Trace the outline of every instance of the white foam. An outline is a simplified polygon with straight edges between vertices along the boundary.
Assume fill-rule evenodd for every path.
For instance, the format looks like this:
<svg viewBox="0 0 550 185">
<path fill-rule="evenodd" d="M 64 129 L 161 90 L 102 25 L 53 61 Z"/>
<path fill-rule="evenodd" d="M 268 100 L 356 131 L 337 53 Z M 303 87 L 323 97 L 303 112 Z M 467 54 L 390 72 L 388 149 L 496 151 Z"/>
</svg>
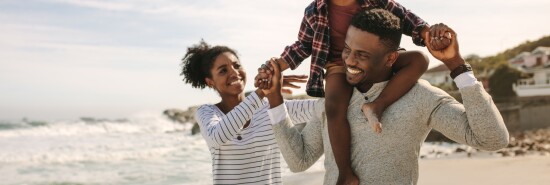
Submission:
<svg viewBox="0 0 550 185">
<path fill-rule="evenodd" d="M 160 133 L 182 131 L 188 130 L 193 126 L 190 124 L 180 124 L 170 120 L 160 114 L 146 114 L 144 115 L 136 115 L 127 119 L 127 121 L 100 121 L 89 123 L 81 120 L 73 121 L 57 121 L 43 126 L 27 127 L 15 129 L 4 130 L 0 130 L 0 138 L 18 137 L 27 136 L 64 136 L 85 135 L 89 135 L 113 133 Z"/>
</svg>

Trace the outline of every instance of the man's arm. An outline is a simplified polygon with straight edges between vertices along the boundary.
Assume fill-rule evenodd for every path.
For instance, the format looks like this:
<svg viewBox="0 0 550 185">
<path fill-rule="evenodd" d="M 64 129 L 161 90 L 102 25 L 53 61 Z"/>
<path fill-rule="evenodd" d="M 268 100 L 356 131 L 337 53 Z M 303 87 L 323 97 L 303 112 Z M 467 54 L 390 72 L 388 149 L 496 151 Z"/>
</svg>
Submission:
<svg viewBox="0 0 550 185">
<path fill-rule="evenodd" d="M 301 172 L 306 170 L 314 164 L 321 156 L 324 152 L 322 134 L 322 124 L 321 119 L 323 114 L 316 113 L 306 125 L 301 132 L 295 127 L 289 117 L 285 106 L 281 105 L 267 111 L 272 121 L 275 138 L 284 158 L 292 172 Z M 322 103 L 320 99 L 317 103 Z"/>
<path fill-rule="evenodd" d="M 289 117 L 293 123 L 305 123 L 311 120 L 311 119 L 314 115 L 314 108 L 316 102 L 318 102 L 314 99 L 311 99 L 307 100 L 290 100 L 284 101 L 287 111 Z"/>
<path fill-rule="evenodd" d="M 280 66 L 273 59 L 270 63 L 274 70 L 271 86 L 267 91 L 266 96 L 268 98 L 270 107 L 268 114 L 273 125 L 273 130 L 279 147 L 291 171 L 296 172 L 304 171 L 316 162 L 323 153 L 322 134 L 322 125 L 317 116 L 313 116 L 300 133 L 294 126 L 288 114 L 287 108 L 284 104 L 281 92 L 282 86 L 282 78 Z M 297 107 L 297 109 L 304 109 L 307 107 Z M 309 104 L 298 104 L 303 106 Z M 320 104 L 318 102 L 312 104 Z M 314 106 L 317 107 L 324 107 L 322 106 Z"/>
<path fill-rule="evenodd" d="M 429 123 L 433 128 L 441 132 L 452 140 L 478 148 L 488 150 L 497 150 L 507 146 L 509 139 L 509 135 L 502 118 L 491 97 L 483 88 L 483 87 L 475 78 L 472 72 L 458 72 L 462 73 L 454 79 L 462 96 L 463 101 L 463 105 L 459 103 L 447 94 L 441 91 L 432 91 L 423 96 L 431 96 L 435 98 L 437 103 L 431 111 Z M 459 67 L 466 63 L 460 54 L 456 33 L 445 25 L 438 24 L 439 31 L 451 33 L 451 45 L 443 50 L 434 50 L 431 44 L 427 45 L 428 49 L 433 56 L 441 61 L 454 73 L 459 69 L 468 69 Z M 432 39 L 428 37 L 428 44 Z"/>
<path fill-rule="evenodd" d="M 458 102 L 448 95 L 444 94 L 438 95 L 438 104 L 430 116 L 431 121 L 429 123 L 432 127 L 451 139 L 462 144 L 466 144 L 479 149 L 490 150 L 497 150 L 506 147 L 509 141 L 509 136 L 502 117 L 489 94 L 487 94 L 480 83 L 478 81 L 473 85 L 464 87 L 459 90 L 462 96 L 463 101 L 463 105 Z"/>
<path fill-rule="evenodd" d="M 432 113 L 430 123 L 432 127 L 451 139 L 460 143 L 466 144 L 476 148 L 487 150 L 497 150 L 506 147 L 508 143 L 509 135 L 503 120 L 490 95 L 486 93 L 482 86 L 478 81 L 474 85 L 466 86 L 459 90 L 462 95 L 463 101 L 463 105 L 458 102 L 447 95 L 441 95 L 439 98 L 439 104 Z M 464 75 L 471 75 L 465 73 Z"/>
</svg>

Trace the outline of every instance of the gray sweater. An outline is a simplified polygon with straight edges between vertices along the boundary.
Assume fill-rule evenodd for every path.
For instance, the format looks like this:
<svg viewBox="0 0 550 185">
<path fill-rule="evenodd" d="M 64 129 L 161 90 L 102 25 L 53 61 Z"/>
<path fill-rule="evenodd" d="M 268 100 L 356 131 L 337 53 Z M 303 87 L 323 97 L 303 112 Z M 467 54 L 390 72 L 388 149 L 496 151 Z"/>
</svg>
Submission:
<svg viewBox="0 0 550 185">
<path fill-rule="evenodd" d="M 454 141 L 484 150 L 497 150 L 508 145 L 509 135 L 499 112 L 490 97 L 479 83 L 460 90 L 463 98 L 464 105 L 458 102 L 445 92 L 432 86 L 424 80 L 420 80 L 408 93 L 392 105 L 386 109 L 381 120 L 383 128 L 382 134 L 375 134 L 361 110 L 361 106 L 365 101 L 365 95 L 370 102 L 377 97 L 388 82 L 376 83 L 368 92 L 364 94 L 355 89 L 352 96 L 348 110 L 348 118 L 351 130 L 351 153 L 352 167 L 362 185 L 371 184 L 416 184 L 418 180 L 418 161 L 420 148 L 431 129 L 435 129 Z M 273 126 L 276 139 L 284 158 L 293 172 L 300 172 L 307 169 L 318 160 L 323 153 L 325 154 L 325 169 L 324 184 L 331 185 L 335 184 L 338 177 L 338 171 L 331 148 L 326 122 L 324 99 L 319 99 L 314 106 L 314 115 L 300 133 L 289 118 Z"/>
</svg>

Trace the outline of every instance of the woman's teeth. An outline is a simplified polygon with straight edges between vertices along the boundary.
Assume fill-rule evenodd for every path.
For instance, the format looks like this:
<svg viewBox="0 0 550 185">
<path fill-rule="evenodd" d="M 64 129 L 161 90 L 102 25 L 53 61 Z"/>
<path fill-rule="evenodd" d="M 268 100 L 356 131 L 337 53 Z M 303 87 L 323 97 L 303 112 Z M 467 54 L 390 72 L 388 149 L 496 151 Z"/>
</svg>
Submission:
<svg viewBox="0 0 550 185">
<path fill-rule="evenodd" d="M 237 80 L 231 83 L 229 84 L 232 85 L 241 84 L 242 80 Z"/>
</svg>

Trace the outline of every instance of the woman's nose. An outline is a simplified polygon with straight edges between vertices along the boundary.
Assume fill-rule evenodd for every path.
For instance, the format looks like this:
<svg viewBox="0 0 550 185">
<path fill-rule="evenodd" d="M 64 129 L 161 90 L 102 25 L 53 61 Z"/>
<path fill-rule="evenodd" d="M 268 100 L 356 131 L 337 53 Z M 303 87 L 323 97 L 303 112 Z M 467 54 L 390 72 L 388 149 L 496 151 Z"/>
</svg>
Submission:
<svg viewBox="0 0 550 185">
<path fill-rule="evenodd" d="M 232 73 L 230 73 L 231 75 L 229 76 L 234 77 L 238 77 L 240 73 L 239 70 L 232 67 L 229 71 Z"/>
</svg>

